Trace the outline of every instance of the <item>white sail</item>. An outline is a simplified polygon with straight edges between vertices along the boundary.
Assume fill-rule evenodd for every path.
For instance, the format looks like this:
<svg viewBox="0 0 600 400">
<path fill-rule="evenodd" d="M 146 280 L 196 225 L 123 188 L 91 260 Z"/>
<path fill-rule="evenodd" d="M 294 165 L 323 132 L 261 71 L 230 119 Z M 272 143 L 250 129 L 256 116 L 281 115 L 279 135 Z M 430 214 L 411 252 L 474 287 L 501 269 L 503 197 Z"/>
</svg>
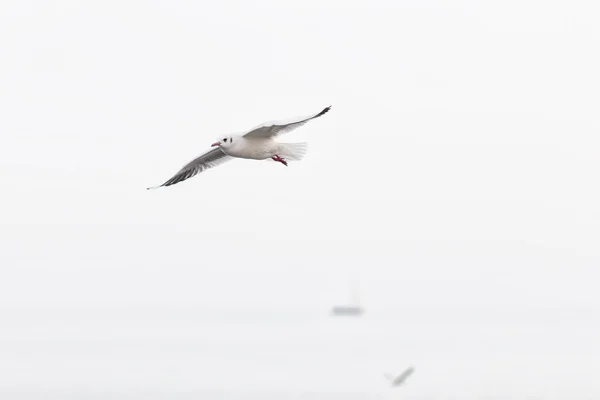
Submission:
<svg viewBox="0 0 600 400">
<path fill-rule="evenodd" d="M 335 315 L 342 315 L 357 316 L 362 314 L 363 310 L 360 305 L 360 300 L 358 284 L 357 280 L 350 277 L 350 291 L 349 295 L 348 304 L 343 306 L 335 306 L 331 312 Z"/>
</svg>

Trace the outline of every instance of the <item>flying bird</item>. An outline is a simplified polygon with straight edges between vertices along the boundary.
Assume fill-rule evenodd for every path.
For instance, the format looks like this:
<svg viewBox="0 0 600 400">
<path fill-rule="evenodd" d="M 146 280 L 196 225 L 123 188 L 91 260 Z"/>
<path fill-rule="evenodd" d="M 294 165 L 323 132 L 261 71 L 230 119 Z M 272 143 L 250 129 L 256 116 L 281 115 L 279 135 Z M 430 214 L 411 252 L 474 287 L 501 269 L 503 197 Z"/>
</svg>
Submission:
<svg viewBox="0 0 600 400">
<path fill-rule="evenodd" d="M 242 134 L 227 134 L 211 145 L 212 149 L 205 152 L 184 166 L 173 176 L 161 185 L 146 189 L 154 189 L 179 183 L 196 175 L 201 172 L 235 158 L 259 160 L 271 159 L 284 165 L 288 165 L 288 160 L 301 160 L 307 152 L 307 143 L 282 143 L 273 139 L 279 136 L 292 131 L 308 122 L 325 114 L 330 110 L 331 105 L 316 114 L 290 120 L 270 121 L 257 126 Z"/>
<path fill-rule="evenodd" d="M 413 367 L 409 367 L 404 371 L 400 374 L 396 376 L 392 376 L 388 374 L 384 374 L 385 377 L 390 381 L 392 386 L 398 386 L 403 384 L 410 375 L 414 372 L 414 368 Z"/>
</svg>

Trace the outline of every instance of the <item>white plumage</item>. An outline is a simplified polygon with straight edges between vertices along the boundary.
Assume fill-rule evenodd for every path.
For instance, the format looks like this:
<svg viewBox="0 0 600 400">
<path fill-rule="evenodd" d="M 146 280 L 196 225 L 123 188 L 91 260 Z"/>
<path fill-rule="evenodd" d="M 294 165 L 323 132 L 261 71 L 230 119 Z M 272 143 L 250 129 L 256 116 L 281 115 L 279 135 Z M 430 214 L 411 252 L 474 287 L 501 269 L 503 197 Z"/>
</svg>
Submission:
<svg viewBox="0 0 600 400">
<path fill-rule="evenodd" d="M 272 121 L 266 122 L 251 129 L 242 135 L 234 134 L 223 137 L 217 142 L 212 144 L 213 149 L 207 151 L 181 168 L 174 176 L 161 185 L 147 189 L 153 189 L 164 186 L 169 186 L 183 181 L 190 178 L 207 169 L 214 167 L 234 158 L 261 160 L 272 159 L 286 165 L 288 160 L 301 160 L 307 152 L 307 143 L 285 143 L 277 142 L 274 138 L 291 131 L 303 125 L 310 120 L 322 116 L 330 110 L 330 105 L 318 113 L 313 115 L 288 120 Z"/>
</svg>

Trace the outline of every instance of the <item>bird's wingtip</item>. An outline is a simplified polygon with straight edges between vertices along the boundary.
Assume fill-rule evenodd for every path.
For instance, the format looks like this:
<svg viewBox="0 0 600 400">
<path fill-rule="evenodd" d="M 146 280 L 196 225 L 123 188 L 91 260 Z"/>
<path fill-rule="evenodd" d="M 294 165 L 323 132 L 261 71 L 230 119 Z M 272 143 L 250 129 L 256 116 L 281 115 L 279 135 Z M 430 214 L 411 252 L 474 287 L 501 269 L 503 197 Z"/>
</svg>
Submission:
<svg viewBox="0 0 600 400">
<path fill-rule="evenodd" d="M 331 108 L 331 105 L 325 108 L 318 114 L 315 116 L 317 117 L 321 116 L 328 112 Z"/>
</svg>

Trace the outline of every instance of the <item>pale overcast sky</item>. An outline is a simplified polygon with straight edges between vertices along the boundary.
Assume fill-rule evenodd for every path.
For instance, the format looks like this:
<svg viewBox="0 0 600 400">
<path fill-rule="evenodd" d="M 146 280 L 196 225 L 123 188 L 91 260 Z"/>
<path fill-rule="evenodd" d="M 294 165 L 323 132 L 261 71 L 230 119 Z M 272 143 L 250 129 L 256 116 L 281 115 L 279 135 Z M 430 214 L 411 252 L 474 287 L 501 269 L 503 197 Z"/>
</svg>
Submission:
<svg viewBox="0 0 600 400">
<path fill-rule="evenodd" d="M 285 1 L 5 1 L 0 2 L 0 169 L 3 180 L 0 190 L 0 308 L 9 312 L 25 307 L 228 307 L 278 309 L 289 307 L 324 310 L 345 299 L 349 275 L 359 280 L 363 302 L 368 309 L 499 309 L 600 310 L 599 278 L 600 194 L 597 183 L 600 170 L 600 52 L 600 7 L 595 1 L 419 1 L 415 0 Z M 331 111 L 280 140 L 309 142 L 308 156 L 286 168 L 279 163 L 234 160 L 174 186 L 147 192 L 146 187 L 162 183 L 223 134 L 243 131 L 265 121 L 311 114 L 330 104 Z"/>
</svg>

